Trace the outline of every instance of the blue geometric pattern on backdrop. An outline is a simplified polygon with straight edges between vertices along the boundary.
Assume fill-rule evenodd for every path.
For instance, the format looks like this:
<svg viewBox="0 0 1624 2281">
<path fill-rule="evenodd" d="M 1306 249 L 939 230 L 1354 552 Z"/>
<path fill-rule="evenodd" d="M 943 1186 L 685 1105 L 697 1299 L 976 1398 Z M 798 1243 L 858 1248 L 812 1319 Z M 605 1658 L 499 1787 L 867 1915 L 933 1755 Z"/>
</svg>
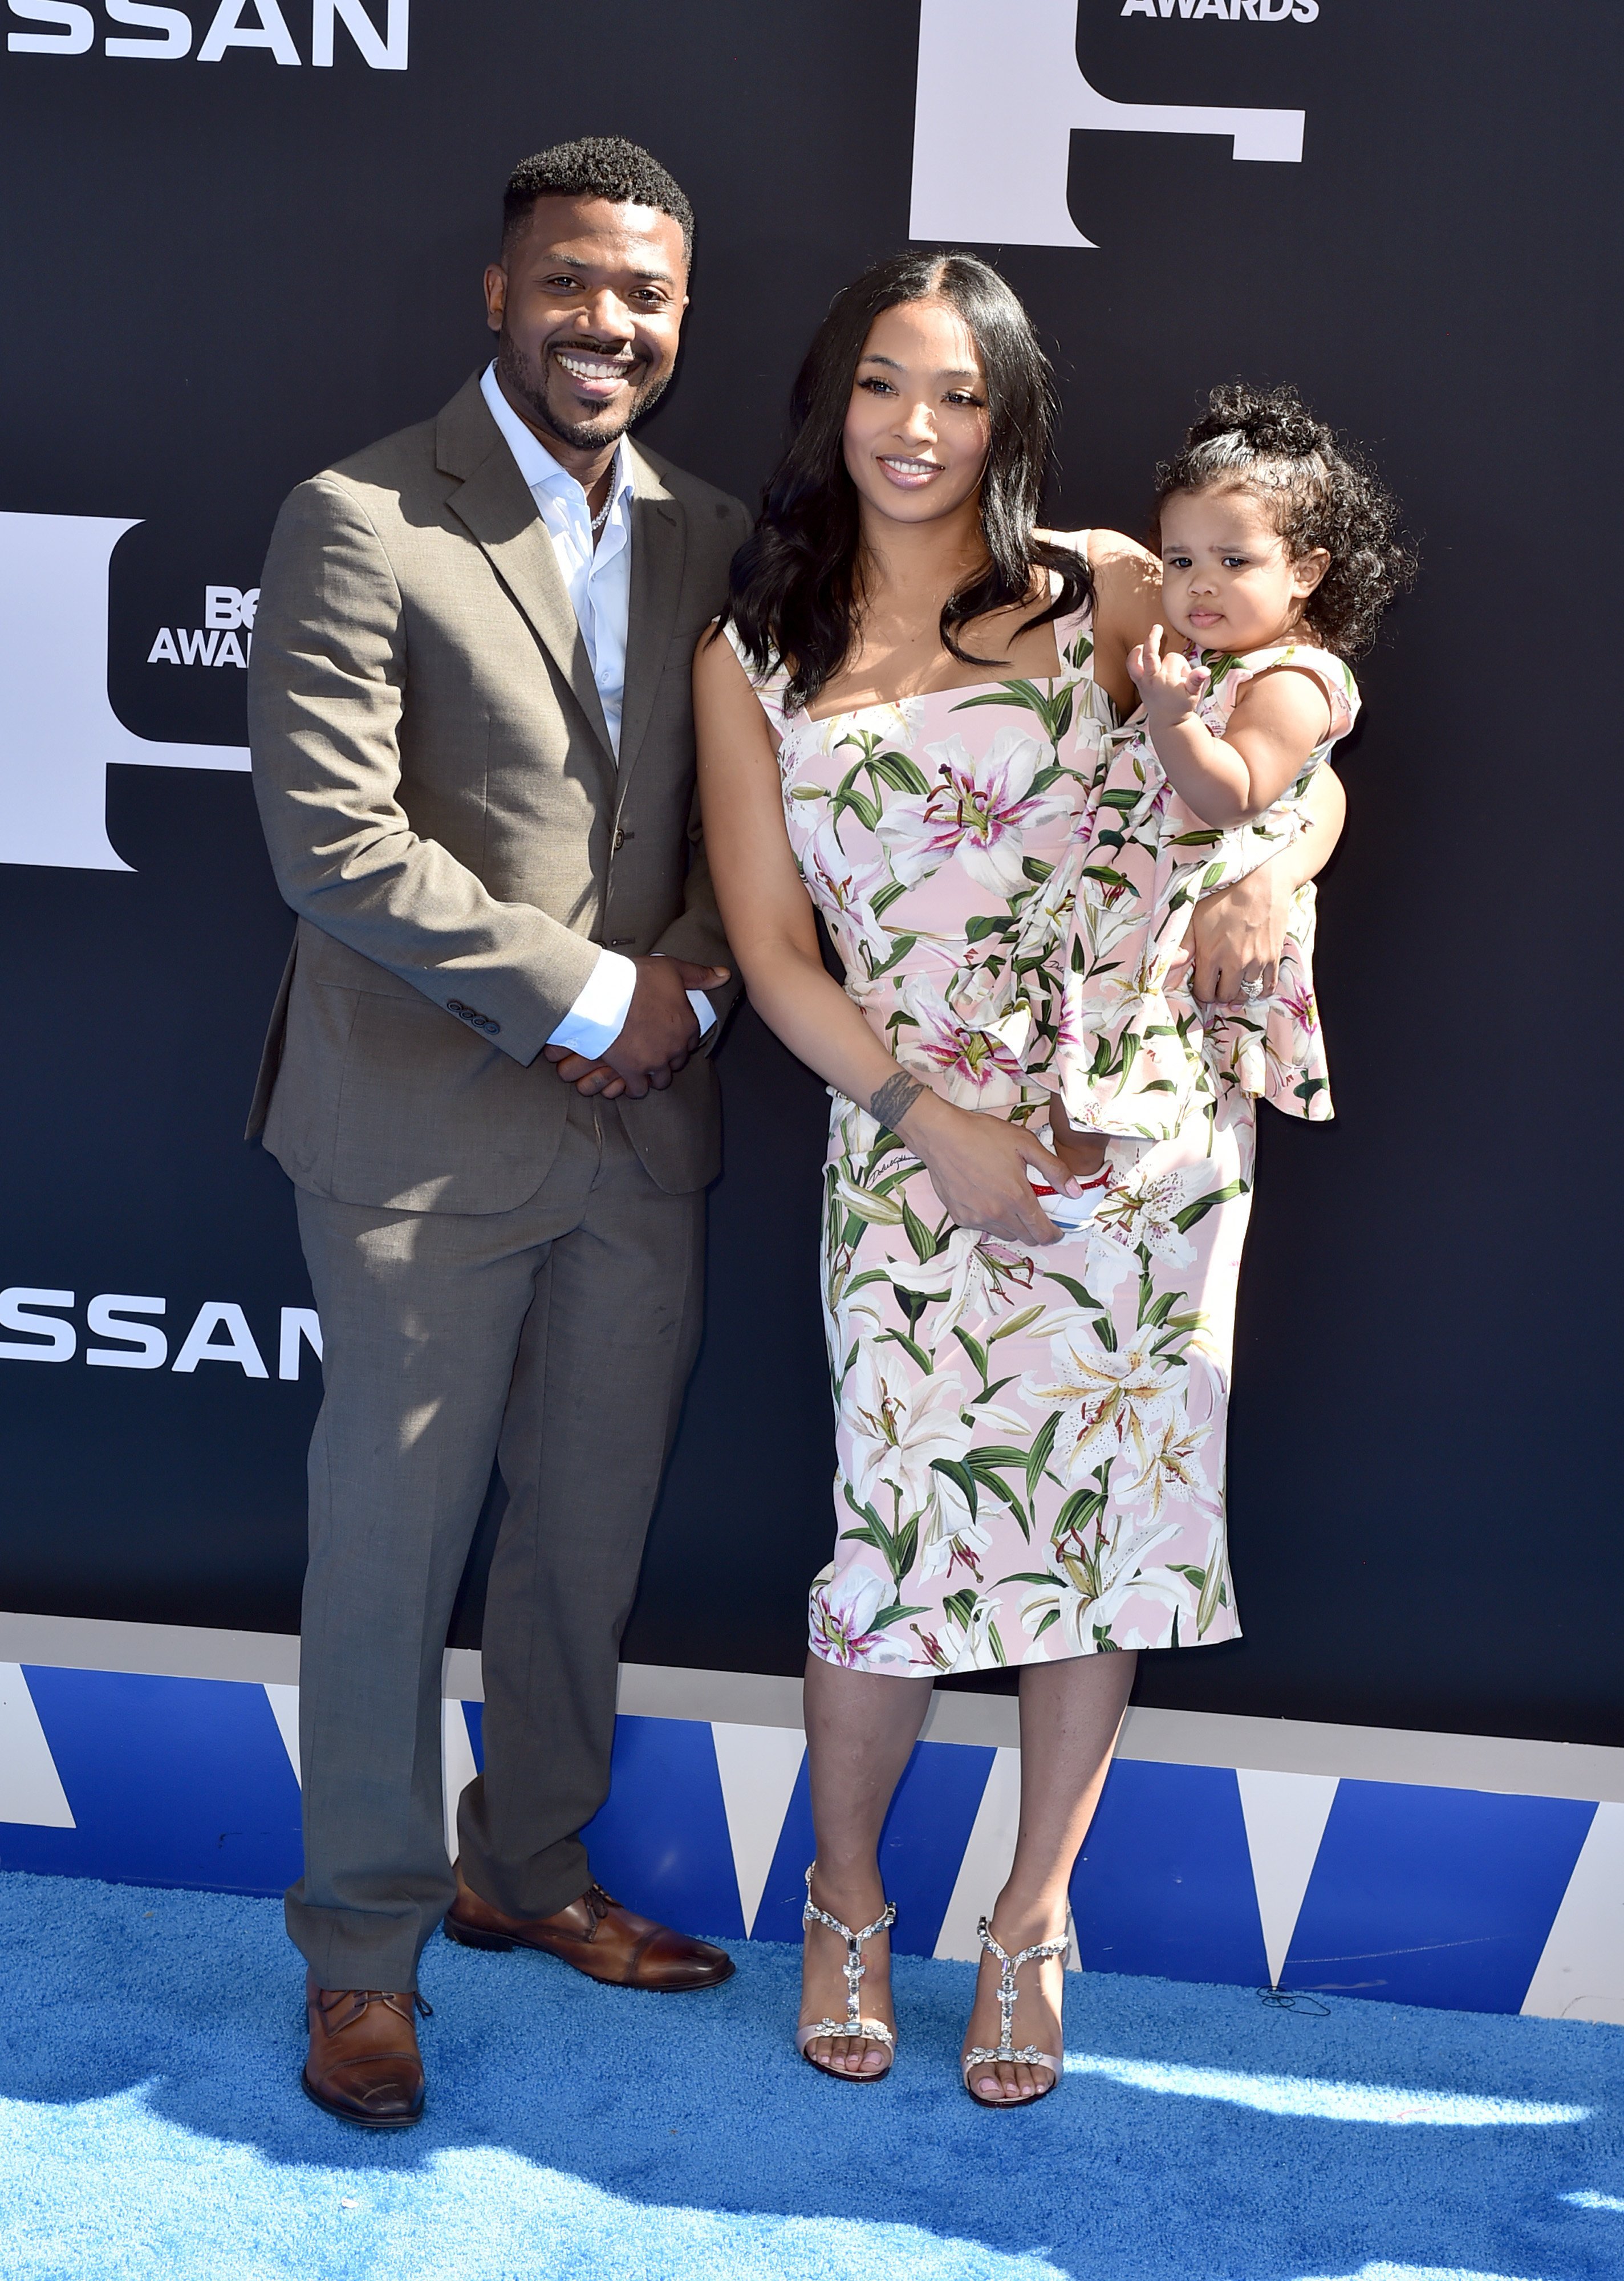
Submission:
<svg viewBox="0 0 1624 2281">
<path fill-rule="evenodd" d="M 617 1720 L 612 1762 L 612 1788 L 607 1803 L 582 1831 L 596 1881 L 640 1913 L 714 1937 L 742 1939 L 745 1929 L 711 1726 L 702 1721 L 644 1717 Z"/>
<path fill-rule="evenodd" d="M 1345 1780 L 1337 1787 L 1280 1983 L 1420 2005 L 1515 2013 L 1525 1999 L 1597 1809 L 1587 1802 Z M 256 1684 L 27 1667 L 26 1681 L 76 1826 L 70 1829 L 0 1823 L 0 1868 L 244 1892 L 277 1893 L 299 1873 L 298 1790 L 265 1689 Z M 1117 1760 L 1071 1886 L 1082 1963 L 1096 1970 L 1262 1986 L 1268 1978 L 1239 1784 L 1232 1769 Z M 631 1905 L 697 1933 L 739 1934 L 740 1901 L 713 1731 L 706 1722 L 627 1717 L 616 1728 L 610 1799 L 587 1831 L 595 1874 Z M 990 1905 L 1001 1839 L 994 1823 L 970 1845 L 994 1755 L 987 1747 L 922 1743 L 912 1754 L 882 1836 L 883 1875 L 899 1911 L 898 1949 L 930 1953 L 962 1871 L 990 1886 L 968 1896 L 977 1909 Z M 805 1761 L 775 1839 L 775 1856 L 752 1932 L 758 1939 L 797 1940 L 812 1836 Z M 483 1764 L 482 1707 L 462 1705 L 476 1764 Z"/>
<path fill-rule="evenodd" d="M 752 1937 L 760 1940 L 795 1942 L 801 1937 L 802 1909 L 807 1897 L 803 1873 L 815 1856 L 815 1842 L 810 1805 L 808 1761 L 803 1755 L 754 1922 Z"/>
<path fill-rule="evenodd" d="M 991 1747 L 922 1743 L 916 1745 L 897 1789 L 882 1831 L 879 1852 L 884 1891 L 898 1911 L 893 1942 L 899 1952 L 932 1954 L 996 1754 Z M 803 1759 L 753 1928 L 754 1938 L 799 1941 L 806 1897 L 805 1869 L 815 1855 L 808 1767 Z"/>
<path fill-rule="evenodd" d="M 0 1824 L 0 1867 L 123 1882 L 256 1893 L 279 1892 L 301 1872 L 300 1792 L 263 1687 L 238 1683 L 28 1666 L 25 1677 L 77 1826 L 70 1830 Z"/>
<path fill-rule="evenodd" d="M 1113 1763 L 1071 1884 L 1079 1959 L 1085 1969 L 1264 1986 L 1269 1975 L 1237 1778 L 1233 1770 L 1118 1759 Z"/>
<path fill-rule="evenodd" d="M 1504 2013 L 1519 2011 L 1596 1810 L 1590 1803 L 1345 1780 L 1339 1785 L 1281 1976 L 1281 1987 L 1334 1991 L 1416 2005 Z"/>
</svg>

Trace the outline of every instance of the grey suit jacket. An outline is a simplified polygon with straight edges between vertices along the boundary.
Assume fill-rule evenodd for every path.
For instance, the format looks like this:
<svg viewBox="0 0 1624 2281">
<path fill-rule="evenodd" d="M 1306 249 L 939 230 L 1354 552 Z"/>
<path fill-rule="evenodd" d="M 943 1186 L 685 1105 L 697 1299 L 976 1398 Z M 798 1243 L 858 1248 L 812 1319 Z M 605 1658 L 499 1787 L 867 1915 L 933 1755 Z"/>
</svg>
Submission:
<svg viewBox="0 0 1624 2281">
<path fill-rule="evenodd" d="M 298 1184 L 332 1199 L 379 1207 L 481 1213 L 511 1210 L 539 1188 L 559 1146 L 568 1093 L 539 1051 L 584 986 L 600 946 L 728 963 L 696 819 L 690 669 L 698 636 L 723 602 L 730 559 L 749 527 L 741 503 L 635 449 L 627 679 L 618 766 L 550 538 L 507 445 L 472 379 L 435 421 L 402 431 L 298 486 L 281 510 L 263 574 L 247 692 L 254 784 L 274 870 L 298 926 L 268 1035 L 250 1125 Z M 720 1168 L 715 1071 L 700 1054 L 665 1092 L 617 1104 L 635 1148 L 658 1185 L 675 1193 L 704 1186 Z"/>
</svg>

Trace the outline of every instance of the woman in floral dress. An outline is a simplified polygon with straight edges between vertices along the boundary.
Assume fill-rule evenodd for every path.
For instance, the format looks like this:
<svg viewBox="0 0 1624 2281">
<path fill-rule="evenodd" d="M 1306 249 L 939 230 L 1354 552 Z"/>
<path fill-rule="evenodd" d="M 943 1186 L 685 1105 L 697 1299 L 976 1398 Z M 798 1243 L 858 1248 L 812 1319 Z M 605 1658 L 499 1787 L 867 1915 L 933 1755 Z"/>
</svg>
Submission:
<svg viewBox="0 0 1624 2281">
<path fill-rule="evenodd" d="M 1021 2103 L 1054 2087 L 1067 1881 L 1105 1775 L 1140 1650 L 1229 1638 L 1238 1630 L 1225 1551 L 1223 1449 L 1233 1302 L 1252 1179 L 1252 1102 L 1241 1088 L 1152 1147 L 1067 1135 L 1047 1146 L 1064 1021 L 1065 955 L 1081 864 L 1097 860 L 1115 708 L 1133 702 L 1125 661 L 1154 621 L 1158 566 L 1114 533 L 1037 534 L 1051 414 L 1047 369 L 1024 310 L 995 272 L 972 257 L 908 255 L 878 266 L 836 301 L 797 383 L 792 444 L 736 572 L 726 638 L 700 645 L 694 679 L 706 841 L 729 938 L 762 1017 L 830 1086 L 833 1105 L 824 1186 L 823 1286 L 838 1418 L 835 1558 L 813 1586 L 806 1706 L 817 1852 L 810 1893 L 801 2049 L 825 2071 L 871 2081 L 892 2063 L 878 1836 L 939 1674 L 1020 1666 L 1023 1804 L 1016 1863 L 997 1902 L 966 2042 L 968 2088 L 986 2104 Z M 1322 769 L 1303 835 L 1233 893 L 1203 904 L 1195 986 L 1234 996 L 1242 973 L 1271 986 L 1292 896 L 1327 855 L 1340 823 L 1340 787 Z M 1017 2057 L 999 2011 L 1000 1960 L 1028 2038 Z M 823 969 L 813 914 L 822 913 L 846 971 L 844 990 Z"/>
</svg>

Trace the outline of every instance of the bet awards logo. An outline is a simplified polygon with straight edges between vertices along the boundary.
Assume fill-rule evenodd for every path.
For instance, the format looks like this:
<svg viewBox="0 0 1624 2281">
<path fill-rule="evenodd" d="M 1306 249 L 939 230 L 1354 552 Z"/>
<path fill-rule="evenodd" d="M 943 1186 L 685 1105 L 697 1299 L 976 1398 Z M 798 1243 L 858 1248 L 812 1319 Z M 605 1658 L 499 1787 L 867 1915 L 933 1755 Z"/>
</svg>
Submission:
<svg viewBox="0 0 1624 2281">
<path fill-rule="evenodd" d="M 112 763 L 247 771 L 251 759 L 246 748 L 149 740 L 130 731 L 114 713 L 108 694 L 109 568 L 113 548 L 139 519 L 0 513 L 0 862 L 113 870 L 128 870 L 106 838 L 106 769 Z M 221 663 L 218 645 L 228 638 L 241 651 L 258 590 L 206 589 L 205 619 L 213 607 L 213 663 Z"/>
<path fill-rule="evenodd" d="M 312 0 L 309 61 L 317 68 L 334 65 L 336 26 L 341 23 L 364 63 L 376 70 L 406 70 L 409 0 L 388 0 L 384 30 L 380 33 L 360 0 Z M 280 0 L 218 0 L 195 54 L 198 63 L 218 63 L 233 49 L 267 50 L 278 66 L 299 66 L 303 61 Z M 192 54 L 197 27 L 190 14 L 178 6 L 152 4 L 151 0 L 102 0 L 107 22 L 121 28 L 103 37 L 103 52 L 111 58 L 178 61 Z M 12 54 L 64 57 L 89 53 L 96 44 L 97 26 L 91 8 L 78 0 L 9 0 L 10 16 L 43 28 L 8 33 L 7 49 Z"/>
<path fill-rule="evenodd" d="M 985 0 L 922 0 L 910 236 L 924 241 L 1073 247 L 1094 246 L 1074 226 L 1066 199 L 1071 134 L 1076 130 L 1226 137 L 1236 160 L 1300 164 L 1305 117 L 1302 111 L 1117 102 L 1096 92 L 1077 63 L 1078 0 L 1015 0 L 997 14 L 996 59 L 988 66 Z M 1233 19 L 1308 21 L 1319 12 L 1314 0 L 1131 0 L 1123 14 L 1220 14 Z"/>
<path fill-rule="evenodd" d="M 1120 13 L 1125 17 L 1135 15 L 1172 17 L 1176 9 L 1179 18 L 1216 17 L 1231 20 L 1312 22 L 1319 15 L 1319 0 L 1125 0 Z"/>
<path fill-rule="evenodd" d="M 193 629 L 159 627 L 146 662 L 246 669 L 251 652 L 253 625 L 259 590 L 256 587 L 244 592 L 230 586 L 205 587 L 204 626 Z"/>
</svg>

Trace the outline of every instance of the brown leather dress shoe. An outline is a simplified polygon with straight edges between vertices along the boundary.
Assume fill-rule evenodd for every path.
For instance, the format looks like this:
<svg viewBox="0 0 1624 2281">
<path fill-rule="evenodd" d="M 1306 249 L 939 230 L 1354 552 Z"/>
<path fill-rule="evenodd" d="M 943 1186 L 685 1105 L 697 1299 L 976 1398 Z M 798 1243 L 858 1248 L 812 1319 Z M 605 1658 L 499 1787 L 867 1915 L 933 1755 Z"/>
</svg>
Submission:
<svg viewBox="0 0 1624 2281">
<path fill-rule="evenodd" d="M 421 2117 L 424 2098 L 424 2073 L 416 2036 L 414 2013 L 430 2014 L 426 2001 L 411 1992 L 323 1990 L 307 1973 L 305 2000 L 311 2045 L 301 2083 L 308 2097 L 325 2111 L 367 2129 L 385 2130 L 409 2127 Z"/>
<path fill-rule="evenodd" d="M 525 1948 L 555 1955 L 593 1980 L 664 1993 L 715 1986 L 732 1976 L 735 1965 L 721 1948 L 646 1920 L 616 1903 L 594 1883 L 581 1898 L 551 1916 L 532 1920 L 514 1919 L 499 1911 L 468 1887 L 458 1865 L 456 1898 L 443 1923 L 447 1937 L 461 1945 L 493 1952 Z"/>
</svg>

